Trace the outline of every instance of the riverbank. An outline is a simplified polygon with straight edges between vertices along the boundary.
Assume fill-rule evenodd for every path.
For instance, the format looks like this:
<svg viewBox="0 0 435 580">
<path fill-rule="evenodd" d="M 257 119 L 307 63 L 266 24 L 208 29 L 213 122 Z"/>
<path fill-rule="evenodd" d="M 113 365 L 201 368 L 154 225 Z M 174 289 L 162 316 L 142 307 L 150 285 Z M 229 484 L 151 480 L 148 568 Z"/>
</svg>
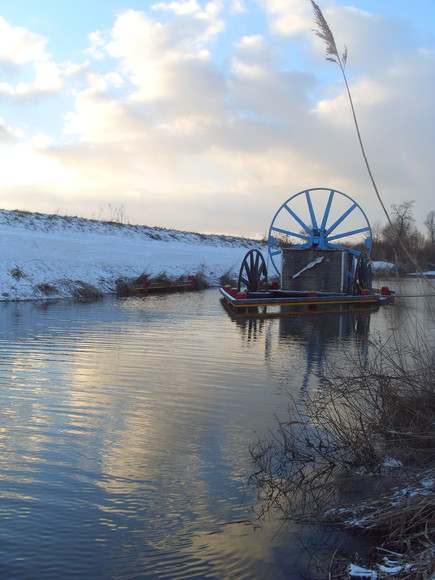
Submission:
<svg viewBox="0 0 435 580">
<path fill-rule="evenodd" d="M 225 235 L 212 235 L 159 228 L 48 214 L 42 214 L 16 210 L 0 210 L 0 234 L 2 242 L 0 256 L 0 301 L 33 300 L 82 297 L 112 294 L 117 293 L 118 281 L 129 282 L 145 276 L 149 279 L 164 277 L 173 280 L 198 275 L 206 286 L 218 286 L 225 280 L 238 278 L 240 266 L 246 253 L 255 247 L 267 254 L 265 241 Z M 374 273 L 382 276 L 391 265 L 384 262 L 373 262 Z"/>
<path fill-rule="evenodd" d="M 261 241 L 230 236 L 210 235 L 95 220 L 88 220 L 81 218 L 14 211 L 0 210 L 0 234 L 2 241 L 0 264 L 0 301 L 78 297 L 80 293 L 92 288 L 103 294 L 112 294 L 116 292 L 118 279 L 133 280 L 143 275 L 151 278 L 164 275 L 174 279 L 184 276 L 200 274 L 209 285 L 218 285 L 221 277 L 227 275 L 237 275 L 244 256 L 249 249 L 260 248 L 264 245 Z"/>
<path fill-rule="evenodd" d="M 320 577 L 338 580 L 358 580 L 365 578 L 380 580 L 432 580 L 435 576 L 435 404 L 433 352 L 434 326 L 433 298 L 412 295 L 398 298 L 394 304 L 384 310 L 389 323 L 382 329 L 364 336 L 362 351 L 344 348 L 323 362 L 319 375 L 321 389 L 304 392 L 303 400 L 291 397 L 287 412 L 277 419 L 277 425 L 271 436 L 259 440 L 250 449 L 253 465 L 250 483 L 256 490 L 261 504 L 260 517 L 278 509 L 284 519 L 290 521 L 320 522 L 366 538 L 371 547 L 364 553 L 336 552 L 329 565 L 329 574 Z"/>
</svg>

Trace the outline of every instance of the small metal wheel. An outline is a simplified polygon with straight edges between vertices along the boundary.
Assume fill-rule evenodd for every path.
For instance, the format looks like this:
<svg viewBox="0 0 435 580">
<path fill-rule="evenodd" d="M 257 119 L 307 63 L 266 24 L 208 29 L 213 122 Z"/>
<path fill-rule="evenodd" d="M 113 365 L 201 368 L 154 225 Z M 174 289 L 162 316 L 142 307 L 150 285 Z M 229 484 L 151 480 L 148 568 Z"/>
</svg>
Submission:
<svg viewBox="0 0 435 580">
<path fill-rule="evenodd" d="M 353 283 L 353 295 L 360 295 L 363 290 L 372 290 L 372 272 L 371 265 L 368 258 L 367 254 L 363 252 L 358 255 L 355 267 Z"/>
<path fill-rule="evenodd" d="M 263 285 L 267 285 L 267 267 L 263 256 L 260 251 L 256 249 L 252 249 L 244 257 L 240 270 L 238 281 L 238 291 L 240 291 L 244 284 L 248 292 L 258 292 Z"/>
</svg>

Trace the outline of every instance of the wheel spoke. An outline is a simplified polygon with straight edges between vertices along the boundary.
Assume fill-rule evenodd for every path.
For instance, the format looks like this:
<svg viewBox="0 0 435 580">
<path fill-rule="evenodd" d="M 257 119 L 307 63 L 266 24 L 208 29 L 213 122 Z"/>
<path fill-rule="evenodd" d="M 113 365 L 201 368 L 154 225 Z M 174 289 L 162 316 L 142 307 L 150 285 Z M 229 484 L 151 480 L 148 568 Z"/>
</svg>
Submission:
<svg viewBox="0 0 435 580">
<path fill-rule="evenodd" d="M 360 255 L 360 252 L 351 248 L 343 246 L 338 244 L 328 243 L 328 248 L 338 249 L 341 250 L 345 250 L 352 254 L 357 256 Z"/>
<path fill-rule="evenodd" d="M 334 191 L 332 190 L 331 189 L 328 200 L 323 217 L 321 227 L 322 231 L 326 229 L 326 224 L 328 219 L 334 196 Z"/>
<path fill-rule="evenodd" d="M 244 269 L 247 276 L 250 281 L 252 278 L 251 270 L 247 262 L 245 262 L 244 265 Z"/>
<path fill-rule="evenodd" d="M 305 235 L 295 232 L 289 230 L 285 230 L 281 228 L 276 227 L 272 227 L 272 231 L 273 230 L 280 233 L 294 237 L 296 237 L 300 239 L 309 240 L 309 237 Z"/>
<path fill-rule="evenodd" d="M 328 236 L 337 226 L 345 220 L 356 207 L 358 207 L 356 203 L 354 203 L 347 211 L 343 213 L 341 217 L 339 217 L 333 225 L 326 231 L 326 235 Z"/>
<path fill-rule="evenodd" d="M 303 220 L 298 217 L 289 206 L 285 204 L 284 207 L 290 214 L 301 226 L 308 234 L 311 234 L 312 229 L 306 224 L 303 221 Z"/>
<path fill-rule="evenodd" d="M 293 246 L 291 247 L 296 248 L 306 248 L 311 246 L 312 245 L 308 242 L 304 244 L 296 244 Z"/>
<path fill-rule="evenodd" d="M 333 249 L 348 250 L 348 248 L 344 246 L 337 244 L 332 243 L 328 243 L 327 246 L 328 248 Z"/>
<path fill-rule="evenodd" d="M 312 229 L 318 229 L 317 221 L 313 206 L 310 195 L 308 189 L 305 193 L 306 195 L 306 199 L 309 210 L 312 225 Z"/>
<path fill-rule="evenodd" d="M 341 233 L 334 236 L 328 236 L 328 241 L 330 240 L 339 239 L 345 237 L 351 236 L 360 233 L 365 232 L 370 230 L 369 226 L 362 228 Z"/>
</svg>

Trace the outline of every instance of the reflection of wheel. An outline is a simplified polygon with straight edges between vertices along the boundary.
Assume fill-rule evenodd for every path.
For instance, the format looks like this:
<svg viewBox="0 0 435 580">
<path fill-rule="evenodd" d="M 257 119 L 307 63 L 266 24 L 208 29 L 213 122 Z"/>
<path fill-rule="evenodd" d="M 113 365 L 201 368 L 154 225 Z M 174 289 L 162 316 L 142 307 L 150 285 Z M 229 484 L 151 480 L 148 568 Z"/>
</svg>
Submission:
<svg viewBox="0 0 435 580">
<path fill-rule="evenodd" d="M 351 253 L 357 256 L 361 253 L 348 246 L 363 243 L 369 255 L 371 247 L 371 228 L 365 213 L 357 203 L 344 193 L 327 188 L 315 188 L 302 191 L 289 198 L 277 211 L 272 221 L 269 231 L 269 253 L 273 266 L 279 275 L 280 271 L 275 261 L 281 253 L 280 245 L 288 245 L 295 248 L 346 249 Z"/>
<path fill-rule="evenodd" d="M 260 290 L 262 285 L 267 285 L 267 267 L 263 256 L 259 250 L 253 249 L 248 252 L 245 256 L 240 269 L 238 284 L 238 291 L 240 291 L 242 286 L 245 285 L 247 291 L 256 292 Z"/>
</svg>

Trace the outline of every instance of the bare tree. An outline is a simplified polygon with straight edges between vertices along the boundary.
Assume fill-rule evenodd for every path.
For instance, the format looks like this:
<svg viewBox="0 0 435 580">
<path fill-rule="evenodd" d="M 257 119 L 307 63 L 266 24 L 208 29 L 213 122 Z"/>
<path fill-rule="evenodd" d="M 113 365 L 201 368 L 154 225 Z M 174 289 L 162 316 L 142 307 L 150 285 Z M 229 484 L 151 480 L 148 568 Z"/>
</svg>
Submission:
<svg viewBox="0 0 435 580">
<path fill-rule="evenodd" d="M 396 245 L 400 239 L 405 244 L 409 239 L 409 237 L 415 232 L 415 220 L 412 211 L 415 201 L 406 201 L 399 204 L 391 204 L 391 222 L 386 225 L 383 230 L 383 237 Z"/>
<path fill-rule="evenodd" d="M 427 215 L 423 225 L 427 228 L 429 236 L 429 240 L 432 245 L 435 245 L 435 211 L 431 210 Z"/>
<path fill-rule="evenodd" d="M 391 204 L 391 218 L 382 231 L 382 235 L 389 257 L 398 267 L 405 268 L 411 265 L 411 260 L 409 260 L 409 253 L 412 252 L 413 258 L 416 259 L 423 243 L 423 237 L 417 230 L 415 226 L 415 220 L 413 214 L 413 209 L 414 201 L 406 201 L 399 204 Z M 408 251 L 403 251 L 405 247 Z"/>
</svg>

